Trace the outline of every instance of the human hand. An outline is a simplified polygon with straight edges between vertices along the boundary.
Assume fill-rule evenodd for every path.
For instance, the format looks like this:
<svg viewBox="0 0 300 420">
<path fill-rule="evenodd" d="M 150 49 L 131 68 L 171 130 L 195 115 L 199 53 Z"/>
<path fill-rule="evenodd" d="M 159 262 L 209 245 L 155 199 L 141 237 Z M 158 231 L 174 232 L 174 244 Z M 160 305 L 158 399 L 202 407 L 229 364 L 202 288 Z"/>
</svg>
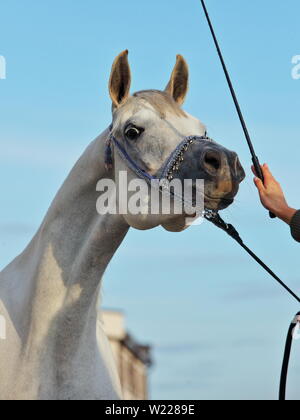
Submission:
<svg viewBox="0 0 300 420">
<path fill-rule="evenodd" d="M 252 170 L 255 176 L 254 181 L 259 193 L 261 202 L 265 208 L 287 223 L 290 224 L 293 217 L 296 212 L 295 209 L 290 208 L 285 198 L 284 193 L 279 182 L 275 179 L 270 170 L 267 164 L 262 165 L 262 170 L 264 177 L 264 183 L 258 178 L 254 167 L 252 165 Z"/>
</svg>

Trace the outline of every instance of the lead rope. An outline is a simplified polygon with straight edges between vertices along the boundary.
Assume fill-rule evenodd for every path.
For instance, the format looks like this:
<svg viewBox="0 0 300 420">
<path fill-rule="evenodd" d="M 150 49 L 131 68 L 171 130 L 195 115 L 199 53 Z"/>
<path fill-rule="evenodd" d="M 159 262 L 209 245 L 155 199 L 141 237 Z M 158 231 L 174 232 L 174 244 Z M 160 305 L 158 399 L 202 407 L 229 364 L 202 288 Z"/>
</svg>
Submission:
<svg viewBox="0 0 300 420">
<path fill-rule="evenodd" d="M 297 325 L 299 328 L 300 324 L 300 313 L 299 311 L 295 318 L 292 322 L 289 328 L 288 334 L 287 336 L 283 362 L 281 376 L 280 384 L 279 399 L 281 401 L 285 401 L 286 399 L 286 388 L 287 380 L 289 365 L 291 351 L 293 338 L 294 336 L 294 332 L 296 331 Z"/>
<path fill-rule="evenodd" d="M 205 219 L 212 223 L 219 228 L 224 231 L 232 238 L 265 270 L 294 298 L 300 304 L 300 299 L 278 276 L 252 251 L 247 247 L 240 236 L 238 232 L 233 225 L 226 223 L 217 212 L 211 211 L 206 211 L 205 216 L 204 214 Z M 291 324 L 289 328 L 287 337 L 286 342 L 281 374 L 280 382 L 279 401 L 286 401 L 286 391 L 288 371 L 293 339 L 294 331 L 297 325 L 300 325 L 300 313 L 299 311 Z"/>
<path fill-rule="evenodd" d="M 254 254 L 254 252 L 249 249 L 245 244 L 237 231 L 234 226 L 225 222 L 218 213 L 211 211 L 206 211 L 205 219 L 211 222 L 216 226 L 224 231 L 230 236 L 237 242 L 238 242 L 241 247 L 245 249 L 246 252 L 274 278 L 288 293 L 296 299 L 299 304 L 300 302 L 300 298 L 280 279 L 261 259 Z"/>
</svg>

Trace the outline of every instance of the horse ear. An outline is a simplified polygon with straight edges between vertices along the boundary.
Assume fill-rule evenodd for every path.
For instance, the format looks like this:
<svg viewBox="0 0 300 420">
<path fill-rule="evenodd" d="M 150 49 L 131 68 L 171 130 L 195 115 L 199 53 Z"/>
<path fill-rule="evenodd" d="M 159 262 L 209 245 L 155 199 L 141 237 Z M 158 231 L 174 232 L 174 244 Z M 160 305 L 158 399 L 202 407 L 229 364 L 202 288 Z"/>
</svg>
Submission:
<svg viewBox="0 0 300 420">
<path fill-rule="evenodd" d="M 128 59 L 128 50 L 125 50 L 116 58 L 113 64 L 109 84 L 109 88 L 110 96 L 112 100 L 114 107 L 118 107 L 128 99 L 129 95 L 130 88 L 131 82 L 131 73 L 129 64 Z"/>
<path fill-rule="evenodd" d="M 166 92 L 170 94 L 179 105 L 183 105 L 188 89 L 189 71 L 188 66 L 185 60 L 181 55 L 177 55 L 176 63 L 169 82 L 165 90 Z"/>
</svg>

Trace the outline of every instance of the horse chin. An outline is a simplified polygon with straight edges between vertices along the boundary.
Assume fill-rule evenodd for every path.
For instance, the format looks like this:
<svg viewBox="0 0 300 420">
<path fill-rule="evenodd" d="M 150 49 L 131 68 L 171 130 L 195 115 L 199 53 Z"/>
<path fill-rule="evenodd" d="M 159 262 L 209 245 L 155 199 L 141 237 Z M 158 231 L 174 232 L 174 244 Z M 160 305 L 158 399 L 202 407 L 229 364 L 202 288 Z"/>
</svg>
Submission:
<svg viewBox="0 0 300 420">
<path fill-rule="evenodd" d="M 176 233 L 181 232 L 187 229 L 190 225 L 188 222 L 188 216 L 184 215 L 180 215 L 173 219 L 163 223 L 161 225 L 165 230 L 169 232 Z"/>
<path fill-rule="evenodd" d="M 165 222 L 161 223 L 161 225 L 166 231 L 175 233 L 184 231 L 190 227 L 192 223 L 195 219 L 196 215 L 193 217 L 184 214 L 173 218 Z M 234 199 L 223 198 L 217 199 L 213 199 L 205 198 L 205 209 L 207 210 L 220 211 L 225 209 L 234 203 Z"/>
<path fill-rule="evenodd" d="M 160 220 L 158 216 L 140 215 L 133 215 L 127 214 L 129 215 L 124 216 L 124 218 L 127 224 L 132 228 L 143 231 L 148 230 L 154 229 L 160 225 Z"/>
<path fill-rule="evenodd" d="M 174 215 L 162 221 L 162 216 L 156 215 L 157 216 L 141 215 L 137 216 L 129 215 L 125 216 L 125 219 L 129 226 L 138 230 L 150 230 L 155 228 L 161 225 L 166 231 L 175 233 L 182 232 L 189 228 L 196 218 L 196 213 L 194 217 L 186 214 L 176 216 Z M 231 205 L 234 201 L 234 199 L 221 198 L 219 199 L 210 199 L 206 198 L 204 204 L 206 210 L 220 211 L 225 209 Z"/>
</svg>

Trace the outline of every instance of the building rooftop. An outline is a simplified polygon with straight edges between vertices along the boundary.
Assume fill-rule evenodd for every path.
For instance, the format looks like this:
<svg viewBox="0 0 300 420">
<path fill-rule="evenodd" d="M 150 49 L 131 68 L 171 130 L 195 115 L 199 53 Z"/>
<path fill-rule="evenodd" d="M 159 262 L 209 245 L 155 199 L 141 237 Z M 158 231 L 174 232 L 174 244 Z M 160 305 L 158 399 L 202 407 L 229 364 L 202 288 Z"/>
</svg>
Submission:
<svg viewBox="0 0 300 420">
<path fill-rule="evenodd" d="M 153 362 L 151 356 L 151 346 L 149 345 L 139 343 L 131 334 L 126 331 L 125 322 L 125 316 L 123 312 L 118 310 L 103 310 L 101 313 L 101 318 L 104 328 L 104 330 L 110 340 L 115 340 L 119 341 L 130 351 L 142 362 L 148 367 L 152 366 Z"/>
</svg>

